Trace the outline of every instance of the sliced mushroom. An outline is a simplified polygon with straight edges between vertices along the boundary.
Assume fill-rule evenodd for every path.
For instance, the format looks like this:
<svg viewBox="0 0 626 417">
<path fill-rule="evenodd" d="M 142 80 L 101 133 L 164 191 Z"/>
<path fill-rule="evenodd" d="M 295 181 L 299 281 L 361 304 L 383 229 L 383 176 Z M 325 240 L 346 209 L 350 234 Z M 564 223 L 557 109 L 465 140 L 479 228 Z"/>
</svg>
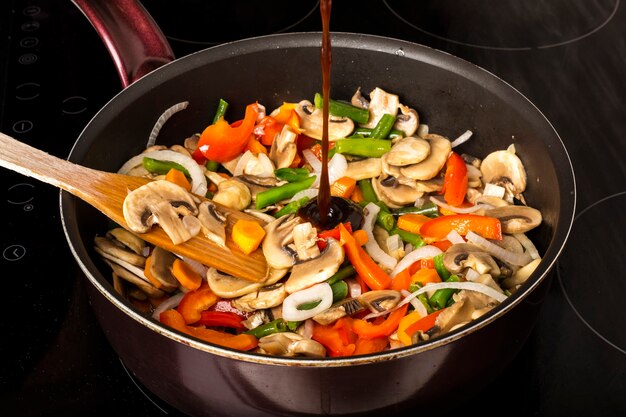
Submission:
<svg viewBox="0 0 626 417">
<path fill-rule="evenodd" d="M 415 134 L 419 125 L 419 117 L 417 111 L 401 104 L 399 104 L 399 107 L 401 114 L 397 115 L 395 124 L 394 124 L 393 128 L 402 131 L 407 136 L 411 136 Z"/>
<path fill-rule="evenodd" d="M 130 249 L 138 255 L 143 255 L 146 248 L 146 242 L 141 239 L 132 233 L 125 229 L 120 227 L 116 227 L 108 231 L 106 235 L 109 238 L 114 239 L 122 244 L 126 247 Z"/>
<path fill-rule="evenodd" d="M 502 281 L 502 287 L 507 289 L 511 289 L 522 284 L 527 280 L 537 267 L 541 261 L 541 259 L 534 259 L 533 261 L 517 270 L 513 276 Z"/>
<path fill-rule="evenodd" d="M 386 92 L 380 88 L 376 87 L 370 94 L 370 99 L 368 108 L 370 113 L 369 119 L 367 123 L 361 125 L 362 127 L 371 128 L 375 127 L 384 114 L 389 114 L 395 117 L 397 114 L 399 106 L 399 98 L 397 95 Z"/>
<path fill-rule="evenodd" d="M 151 276 L 158 281 L 160 285 L 159 288 L 167 292 L 172 292 L 179 288 L 179 283 L 174 277 L 171 272 L 172 267 L 175 259 L 177 259 L 175 255 L 170 252 L 159 247 L 154 247 L 150 259 L 151 259 L 149 268 Z"/>
<path fill-rule="evenodd" d="M 256 156 L 249 151 L 245 151 L 250 153 L 247 156 L 247 161 L 243 169 L 243 174 L 247 175 L 251 175 L 259 177 L 273 177 L 275 169 L 274 162 L 264 153 L 260 152 Z"/>
<path fill-rule="evenodd" d="M 509 205 L 486 210 L 485 211 L 486 216 L 498 218 L 500 221 L 503 233 L 513 234 L 514 233 L 524 233 L 540 225 L 542 221 L 542 215 L 540 211 L 531 207 L 515 205 Z"/>
<path fill-rule="evenodd" d="M 289 269 L 270 269 L 267 280 L 260 282 L 251 282 L 222 273 L 213 268 L 208 268 L 206 276 L 208 284 L 213 292 L 220 297 L 225 298 L 237 298 L 256 291 L 264 286 L 273 285 L 286 275 Z"/>
<path fill-rule="evenodd" d="M 345 255 L 344 250 L 340 243 L 336 239 L 329 238 L 325 249 L 321 252 L 319 256 L 296 264 L 292 267 L 290 275 L 285 284 L 285 288 L 289 294 L 310 287 L 315 284 L 325 281 L 337 272 L 344 260 Z"/>
<path fill-rule="evenodd" d="M 145 257 L 141 256 L 121 245 L 116 243 L 110 239 L 102 237 L 97 236 L 94 238 L 94 242 L 97 248 L 110 255 L 125 261 L 133 265 L 140 267 L 144 267 L 145 263 Z"/>
<path fill-rule="evenodd" d="M 526 172 L 520 159 L 511 149 L 492 152 L 482 161 L 480 168 L 482 173 L 482 180 L 486 183 L 491 183 L 502 186 L 507 189 L 509 196 L 508 201 L 512 200 L 510 196 L 516 197 L 525 191 L 527 180 Z"/>
<path fill-rule="evenodd" d="M 163 297 L 165 294 L 165 292 L 161 291 L 145 280 L 144 278 L 140 277 L 119 265 L 107 259 L 103 260 L 110 266 L 114 274 L 115 274 L 126 281 L 136 286 L 150 296 L 156 298 Z"/>
<path fill-rule="evenodd" d="M 369 107 L 369 101 L 362 95 L 360 87 L 359 87 L 352 97 L 351 100 L 351 104 L 356 107 L 358 107 L 362 109 L 368 109 Z"/>
<path fill-rule="evenodd" d="M 456 302 L 451 306 L 443 310 L 441 314 L 438 315 L 433 328 L 427 332 L 431 338 L 449 332 L 451 329 L 467 323 L 471 321 L 473 313 L 475 309 L 472 304 L 466 300 L 462 300 Z"/>
<path fill-rule="evenodd" d="M 312 319 L 316 322 L 323 325 L 331 324 L 340 318 L 351 315 L 364 310 L 368 307 L 357 298 L 346 298 L 334 304 L 326 310 L 314 316 Z"/>
<path fill-rule="evenodd" d="M 443 263 L 447 270 L 455 274 L 460 273 L 467 268 L 471 268 L 482 274 L 488 273 L 495 277 L 500 276 L 500 269 L 494 259 L 487 253 L 483 251 L 480 247 L 467 243 L 459 243 L 453 245 L 447 249 L 443 257 Z"/>
<path fill-rule="evenodd" d="M 348 162 L 348 167 L 345 176 L 352 178 L 358 181 L 364 179 L 372 178 L 376 177 L 380 175 L 382 171 L 382 167 L 381 158 L 367 158 L 356 161 Z"/>
<path fill-rule="evenodd" d="M 400 291 L 390 290 L 375 290 L 366 292 L 358 297 L 360 302 L 373 312 L 377 313 L 389 310 L 393 308 L 401 301 L 402 297 Z"/>
<path fill-rule="evenodd" d="M 196 133 L 191 136 L 185 139 L 184 142 L 184 147 L 191 153 L 192 153 L 197 149 L 200 136 L 200 133 Z"/>
<path fill-rule="evenodd" d="M 278 185 L 279 185 L 279 181 L 273 176 L 269 177 L 261 177 L 253 175 L 238 175 L 240 176 L 233 177 L 233 179 L 242 183 L 247 186 L 250 191 L 251 195 L 252 201 L 256 201 L 256 195 L 259 193 L 267 190 Z"/>
<path fill-rule="evenodd" d="M 298 134 L 288 125 L 284 125 L 282 131 L 277 135 L 272 143 L 269 154 L 269 157 L 272 161 L 277 169 L 281 168 L 288 167 L 292 164 L 297 153 L 296 138 L 297 140 Z"/>
<path fill-rule="evenodd" d="M 172 240 L 174 244 L 182 243 L 194 236 L 185 227 L 179 215 L 197 215 L 197 207 L 192 195 L 181 187 L 169 181 L 157 180 L 142 186 L 129 193 L 126 197 L 123 204 L 123 212 L 125 220 L 132 231 L 139 233 L 146 233 L 156 222 L 160 225 Z"/>
<path fill-rule="evenodd" d="M 424 137 L 430 144 L 430 153 L 424 160 L 416 164 L 406 166 L 401 168 L 401 173 L 403 175 L 416 180 L 428 180 L 436 176 L 441 171 L 445 164 L 451 151 L 451 144 L 449 140 L 442 136 L 434 134 L 429 134 Z"/>
<path fill-rule="evenodd" d="M 427 158 L 431 151 L 431 147 L 430 142 L 422 138 L 409 136 L 401 139 L 394 144 L 389 152 L 385 156 L 387 163 L 394 166 L 405 166 L 419 163 Z"/>
<path fill-rule="evenodd" d="M 304 100 L 299 102 L 295 109 L 300 119 L 300 127 L 306 135 L 314 139 L 321 140 L 323 131 L 323 110 L 316 108 L 310 101 Z M 351 134 L 354 129 L 354 123 L 351 119 L 344 117 L 329 116 L 328 131 L 329 141 L 334 141 L 338 139 L 344 138 Z"/>
<path fill-rule="evenodd" d="M 293 228 L 302 221 L 299 217 L 292 215 L 287 216 L 283 216 L 266 225 L 264 228 L 266 235 L 262 243 L 262 250 L 267 262 L 271 267 L 279 269 L 290 268 L 295 262 L 295 251 L 287 245 L 293 243 Z"/>
<path fill-rule="evenodd" d="M 201 224 L 203 234 L 210 240 L 222 247 L 226 247 L 225 238 L 226 240 L 226 233 L 225 229 L 227 217 L 226 215 L 222 213 L 214 203 L 210 201 L 203 201 L 198 207 L 198 219 Z"/>
<path fill-rule="evenodd" d="M 379 199 L 381 200 L 391 208 L 399 208 L 408 204 L 412 204 L 419 198 L 423 196 L 423 192 L 419 192 L 415 188 L 405 185 L 400 185 L 394 177 L 387 177 L 383 179 L 382 176 L 377 178 L 372 179 L 372 185 Z"/>
<path fill-rule="evenodd" d="M 253 292 L 247 294 L 232 301 L 232 305 L 239 310 L 246 312 L 252 312 L 256 310 L 271 308 L 280 305 L 287 296 L 284 284 L 280 283 L 263 287 Z"/>
<path fill-rule="evenodd" d="M 252 200 L 251 192 L 245 184 L 235 179 L 226 179 L 218 184 L 218 191 L 213 197 L 213 201 L 235 210 L 241 211 L 249 206 Z"/>
<path fill-rule="evenodd" d="M 305 338 L 297 333 L 289 332 L 281 332 L 268 335 L 259 339 L 259 347 L 262 353 L 278 356 L 283 356 L 288 357 L 292 356 L 323 357 L 326 355 L 326 349 L 318 342 L 314 340 Z"/>
</svg>

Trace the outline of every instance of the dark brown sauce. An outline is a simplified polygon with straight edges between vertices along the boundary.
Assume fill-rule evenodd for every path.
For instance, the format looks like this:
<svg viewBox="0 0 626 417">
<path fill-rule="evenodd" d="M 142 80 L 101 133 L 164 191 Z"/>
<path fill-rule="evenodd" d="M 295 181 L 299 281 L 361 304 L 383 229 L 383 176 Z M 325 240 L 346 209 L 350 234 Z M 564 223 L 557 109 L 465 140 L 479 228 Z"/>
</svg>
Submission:
<svg viewBox="0 0 626 417">
<path fill-rule="evenodd" d="M 312 200 L 298 211 L 298 215 L 318 228 L 327 230 L 335 227 L 340 223 L 350 222 L 353 230 L 360 229 L 364 218 L 361 207 L 352 201 L 330 195 L 330 187 L 328 173 L 329 133 L 328 132 L 329 106 L 330 88 L 331 52 L 331 42 L 329 26 L 332 0 L 320 0 L 320 7 L 323 31 L 322 34 L 321 61 L 322 77 L 323 113 L 322 154 L 322 168 L 318 196 L 316 200 Z"/>
<path fill-rule="evenodd" d="M 320 9 L 322 21 L 322 34 L 321 57 L 322 81 L 323 109 L 322 159 L 322 168 L 317 203 L 319 210 L 319 215 L 320 225 L 326 226 L 329 220 L 330 188 L 328 174 L 329 132 L 328 134 L 330 82 L 331 63 L 332 59 L 331 48 L 330 28 L 329 30 L 332 0 L 320 0 Z"/>
</svg>

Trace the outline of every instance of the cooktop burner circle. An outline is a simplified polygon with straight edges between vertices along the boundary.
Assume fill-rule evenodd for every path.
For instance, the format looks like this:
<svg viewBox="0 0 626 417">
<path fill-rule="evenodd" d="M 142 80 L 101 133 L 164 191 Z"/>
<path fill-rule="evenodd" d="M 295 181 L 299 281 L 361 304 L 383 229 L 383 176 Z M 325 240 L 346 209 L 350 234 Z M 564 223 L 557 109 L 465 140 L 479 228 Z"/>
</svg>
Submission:
<svg viewBox="0 0 626 417">
<path fill-rule="evenodd" d="M 431 0 L 421 1 L 418 8 L 415 3 L 398 0 L 383 0 L 383 2 L 394 15 L 408 25 L 419 31 L 439 39 L 466 46 L 486 49 L 503 50 L 523 50 L 549 48 L 566 44 L 580 40 L 598 31 L 612 19 L 618 9 L 620 0 L 524 0 L 464 0 Z M 502 17 L 516 15 L 515 19 Z"/>
<path fill-rule="evenodd" d="M 221 2 L 194 0 L 156 0 L 143 3 L 146 8 L 155 20 L 167 38 L 172 41 L 198 45 L 211 46 L 239 39 L 285 32 L 298 24 L 319 9 L 319 0 L 302 0 L 297 2 L 289 0 L 274 0 L 270 2 L 263 2 L 246 0 Z"/>
<path fill-rule="evenodd" d="M 626 226 L 622 213 L 626 203 L 626 190 L 612 195 L 598 201 L 581 211 L 575 218 L 568 243 L 557 264 L 557 273 L 558 281 L 567 301 L 578 316 L 592 332 L 609 345 L 626 354 L 626 316 L 620 312 L 623 305 L 623 295 L 626 291 L 626 282 L 623 278 L 623 272 L 626 268 L 626 240 L 623 235 Z"/>
</svg>

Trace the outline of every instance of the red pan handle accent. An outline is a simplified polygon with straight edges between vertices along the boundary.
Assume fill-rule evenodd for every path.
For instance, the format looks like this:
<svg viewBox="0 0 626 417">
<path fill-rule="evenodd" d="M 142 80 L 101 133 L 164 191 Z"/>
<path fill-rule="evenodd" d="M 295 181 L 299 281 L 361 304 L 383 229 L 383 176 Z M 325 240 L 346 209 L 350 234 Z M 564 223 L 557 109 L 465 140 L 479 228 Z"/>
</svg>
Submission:
<svg viewBox="0 0 626 417">
<path fill-rule="evenodd" d="M 133 82 L 157 68 L 175 59 L 174 54 L 167 40 L 156 23 L 138 0 L 71 0 L 88 19 L 101 37 L 113 59 L 124 89 Z"/>
</svg>

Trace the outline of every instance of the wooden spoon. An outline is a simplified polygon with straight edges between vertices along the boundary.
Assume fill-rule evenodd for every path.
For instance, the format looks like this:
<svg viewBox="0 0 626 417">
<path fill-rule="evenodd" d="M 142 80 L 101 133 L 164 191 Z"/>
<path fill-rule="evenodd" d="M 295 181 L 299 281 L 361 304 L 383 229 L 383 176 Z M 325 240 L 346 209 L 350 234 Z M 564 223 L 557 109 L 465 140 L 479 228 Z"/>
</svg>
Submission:
<svg viewBox="0 0 626 417">
<path fill-rule="evenodd" d="M 122 211 L 124 199 L 129 192 L 151 181 L 150 179 L 100 171 L 78 165 L 56 157 L 25 144 L 0 132 L 0 166 L 55 186 L 67 191 L 93 206 L 113 221 L 128 230 Z M 186 242 L 174 245 L 161 227 L 153 227 L 148 233 L 142 234 L 134 233 L 141 239 L 172 252 L 195 260 L 230 275 L 250 281 L 259 282 L 265 280 L 268 274 L 268 266 L 260 249 L 248 255 L 244 254 L 231 239 L 232 225 L 239 219 L 253 220 L 262 223 L 256 217 L 221 206 L 228 215 L 226 228 L 227 248 L 222 248 L 208 239 L 201 233 Z"/>
</svg>

